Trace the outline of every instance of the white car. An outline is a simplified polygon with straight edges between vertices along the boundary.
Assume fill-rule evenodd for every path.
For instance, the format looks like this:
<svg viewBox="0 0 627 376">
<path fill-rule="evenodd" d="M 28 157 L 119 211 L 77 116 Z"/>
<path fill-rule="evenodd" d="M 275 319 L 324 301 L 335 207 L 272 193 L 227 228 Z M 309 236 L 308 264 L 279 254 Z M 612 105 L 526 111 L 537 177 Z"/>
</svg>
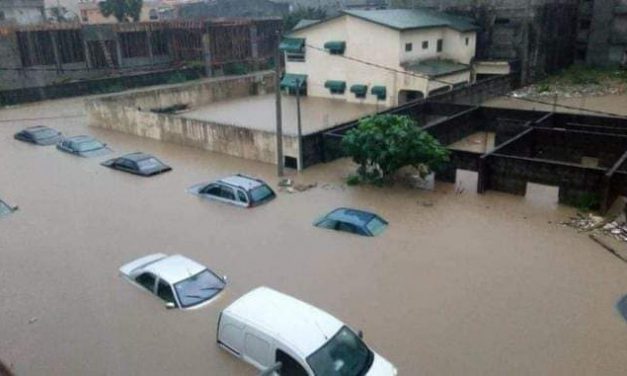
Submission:
<svg viewBox="0 0 627 376">
<path fill-rule="evenodd" d="M 148 291 L 164 300 L 167 308 L 193 309 L 202 307 L 208 304 L 219 295 L 226 285 L 226 277 L 220 277 L 206 267 L 192 260 L 181 255 L 168 256 L 160 253 L 146 256 L 126 264 L 119 269 L 121 276 L 137 286 Z"/>
<path fill-rule="evenodd" d="M 275 192 L 262 180 L 244 175 L 238 174 L 209 183 L 205 183 L 197 184 L 189 188 L 187 192 L 202 198 L 219 201 L 242 207 L 251 208 L 267 202 L 275 198 L 276 196 Z"/>
<path fill-rule="evenodd" d="M 266 287 L 260 287 L 246 294 L 222 311 L 218 323 L 217 343 L 224 349 L 261 370 L 264 375 L 309 376 L 390 376 L 397 375 L 397 370 L 392 364 L 369 348 L 362 339 L 361 333 L 357 334 L 342 322 L 325 312 L 299 300 Z"/>
</svg>

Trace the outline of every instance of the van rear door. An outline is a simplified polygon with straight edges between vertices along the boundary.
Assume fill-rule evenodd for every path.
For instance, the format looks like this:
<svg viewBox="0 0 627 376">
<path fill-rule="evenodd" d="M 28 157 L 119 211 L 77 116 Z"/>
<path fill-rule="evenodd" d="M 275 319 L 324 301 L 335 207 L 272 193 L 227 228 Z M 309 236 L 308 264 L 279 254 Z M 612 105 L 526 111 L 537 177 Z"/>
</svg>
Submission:
<svg viewBox="0 0 627 376">
<path fill-rule="evenodd" d="M 217 340 L 218 344 L 228 351 L 241 358 L 242 354 L 244 341 L 244 324 L 239 321 L 234 319 L 228 315 L 221 313 L 219 319 Z"/>
<path fill-rule="evenodd" d="M 273 344 L 270 338 L 266 336 L 259 331 L 251 327 L 247 326 L 245 329 L 243 358 L 260 370 L 264 370 L 270 367 L 274 364 L 273 349 Z"/>
</svg>

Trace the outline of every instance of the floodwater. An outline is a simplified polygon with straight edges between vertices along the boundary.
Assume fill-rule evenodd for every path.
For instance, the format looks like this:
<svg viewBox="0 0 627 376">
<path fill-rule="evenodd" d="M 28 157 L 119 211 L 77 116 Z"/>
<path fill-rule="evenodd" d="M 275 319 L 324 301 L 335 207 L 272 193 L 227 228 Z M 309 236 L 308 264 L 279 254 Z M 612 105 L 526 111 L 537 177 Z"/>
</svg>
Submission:
<svg viewBox="0 0 627 376">
<path fill-rule="evenodd" d="M 455 185 L 438 184 L 431 194 L 406 188 L 345 187 L 341 180 L 355 167 L 347 160 L 316 166 L 293 178 L 303 183 L 318 182 L 318 187 L 302 193 L 280 193 L 276 200 L 255 209 L 243 209 L 200 200 L 184 192 L 192 184 L 237 172 L 254 174 L 276 185 L 275 166 L 267 165 L 85 126 L 86 122 L 80 100 L 62 100 L 0 111 L 0 196 L 21 209 L 0 222 L 0 357 L 20 375 L 256 375 L 255 371 L 215 346 L 218 312 L 243 293 L 261 285 L 270 286 L 318 306 L 364 332 L 368 343 L 397 366 L 401 375 L 627 375 L 627 325 L 614 306 L 627 291 L 627 266 L 584 235 L 556 224 L 575 212 L 563 207 L 552 209 L 526 204 L 525 198 L 492 192 L 484 195 L 455 193 Z M 117 268 L 127 261 L 153 252 L 182 253 L 229 277 L 229 286 L 222 298 L 205 308 L 188 312 L 167 310 L 160 301 L 119 278 Z M 100 159 L 82 159 L 56 151 L 53 147 L 36 147 L 13 141 L 12 134 L 22 127 L 43 123 L 69 134 L 91 134 L 107 142 L 117 154 L 139 150 L 154 153 L 175 170 L 153 178 L 143 178 L 100 167 Z M 340 205 L 376 211 L 391 223 L 379 238 L 365 238 L 312 227 L 313 219 Z"/>
<path fill-rule="evenodd" d="M 476 132 L 452 144 L 448 145 L 448 148 L 459 150 L 472 152 L 479 153 L 485 153 L 491 151 L 495 146 L 495 132 L 489 132 L 479 131 L 481 132 Z"/>
<path fill-rule="evenodd" d="M 208 121 L 273 132 L 276 125 L 275 94 L 267 94 L 217 102 L 182 113 L 179 115 L 188 118 Z M 384 110 L 385 106 L 369 105 L 349 102 L 339 99 L 312 97 L 302 97 L 301 102 L 301 121 L 303 134 L 308 134 L 333 127 L 333 126 Z M 297 135 L 297 105 L 295 96 L 282 95 L 282 116 L 284 133 L 290 135 Z"/>
</svg>

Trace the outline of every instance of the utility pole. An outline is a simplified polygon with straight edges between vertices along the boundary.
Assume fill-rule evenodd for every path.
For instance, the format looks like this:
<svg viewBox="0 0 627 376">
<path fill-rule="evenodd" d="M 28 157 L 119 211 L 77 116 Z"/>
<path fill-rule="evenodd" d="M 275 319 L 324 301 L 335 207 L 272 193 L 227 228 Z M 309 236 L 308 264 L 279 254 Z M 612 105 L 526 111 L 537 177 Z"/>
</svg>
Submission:
<svg viewBox="0 0 627 376">
<path fill-rule="evenodd" d="M 276 111 L 276 135 L 277 171 L 278 177 L 283 177 L 284 173 L 283 148 L 282 115 L 281 96 L 281 90 L 280 86 L 281 82 L 281 52 L 277 43 L 275 55 L 275 89 Z M 277 31 L 277 40 L 280 44 L 280 38 L 281 36 L 279 31 Z"/>
<path fill-rule="evenodd" d="M 296 93 L 297 115 L 297 120 L 298 142 L 298 170 L 303 170 L 303 163 L 302 136 L 302 132 L 301 109 L 301 105 L 300 96 L 301 84 L 300 79 L 296 79 Z"/>
</svg>

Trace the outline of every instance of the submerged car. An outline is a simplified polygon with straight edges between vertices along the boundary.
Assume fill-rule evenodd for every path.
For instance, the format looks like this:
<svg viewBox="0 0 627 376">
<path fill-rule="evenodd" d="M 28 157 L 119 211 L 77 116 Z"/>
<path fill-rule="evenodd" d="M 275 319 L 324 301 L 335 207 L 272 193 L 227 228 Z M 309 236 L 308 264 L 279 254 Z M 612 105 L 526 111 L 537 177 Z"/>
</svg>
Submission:
<svg viewBox="0 0 627 376">
<path fill-rule="evenodd" d="M 182 255 L 173 255 L 169 256 L 159 253 L 146 256 L 126 264 L 119 269 L 121 276 L 137 286 L 150 292 L 165 301 L 167 308 L 177 308 L 185 310 L 199 308 L 208 304 L 219 295 L 226 285 L 226 277 L 220 277 L 206 267 Z"/>
<path fill-rule="evenodd" d="M 108 167 L 118 170 L 142 176 L 151 176 L 173 170 L 172 168 L 165 164 L 155 157 L 151 155 L 139 152 L 129 154 L 103 162 L 102 165 Z"/>
<path fill-rule="evenodd" d="M 14 138 L 21 141 L 44 146 L 56 144 L 62 139 L 62 133 L 54 129 L 44 126 L 37 126 L 29 127 L 15 134 Z"/>
<path fill-rule="evenodd" d="M 314 222 L 315 226 L 323 228 L 347 232 L 364 236 L 376 236 L 382 233 L 388 225 L 388 222 L 376 214 L 360 210 L 345 208 L 338 208 Z"/>
<path fill-rule="evenodd" d="M 3 217 L 8 215 L 16 211 L 19 208 L 16 206 L 11 206 L 4 201 L 0 199 L 0 217 Z"/>
<path fill-rule="evenodd" d="M 251 364 L 266 374 L 276 371 L 279 375 L 316 376 L 390 376 L 397 375 L 397 369 L 388 361 L 369 348 L 363 340 L 361 332 L 356 332 L 331 315 L 302 301 L 266 287 L 260 287 L 243 296 L 222 311 L 219 318 L 217 340 L 219 346 L 239 358 Z"/>
<path fill-rule="evenodd" d="M 57 149 L 64 152 L 84 157 L 89 157 L 105 155 L 111 152 L 111 149 L 104 143 L 90 136 L 80 135 L 81 136 L 76 136 L 65 138 L 57 144 Z"/>
<path fill-rule="evenodd" d="M 191 193 L 200 197 L 224 202 L 243 207 L 251 207 L 259 205 L 274 199 L 276 196 L 275 192 L 262 180 L 239 174 L 208 183 L 203 183 L 192 186 L 187 190 Z"/>
</svg>

